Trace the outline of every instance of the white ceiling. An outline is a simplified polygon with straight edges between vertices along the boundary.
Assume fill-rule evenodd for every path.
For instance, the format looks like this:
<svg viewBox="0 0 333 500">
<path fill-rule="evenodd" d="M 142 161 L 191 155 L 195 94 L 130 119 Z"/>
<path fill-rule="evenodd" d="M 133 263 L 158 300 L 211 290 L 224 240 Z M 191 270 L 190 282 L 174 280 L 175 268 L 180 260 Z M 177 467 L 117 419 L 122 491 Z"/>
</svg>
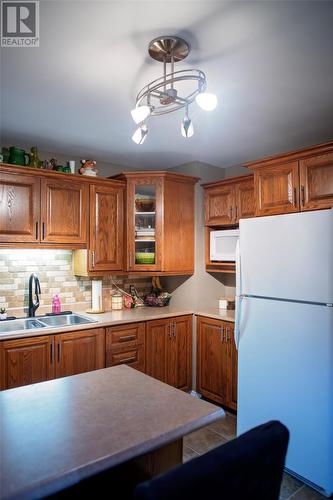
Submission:
<svg viewBox="0 0 333 500">
<path fill-rule="evenodd" d="M 226 167 L 268 155 L 313 144 L 333 138 L 333 2 L 329 1 L 207 1 L 67 1 L 41 0 L 40 48 L 3 48 L 1 54 L 1 121 L 3 137 L 19 143 L 37 143 L 41 149 L 62 152 L 142 168 L 165 168 L 195 160 Z M 192 46 L 191 55 L 183 62 L 177 64 L 176 69 L 199 68 L 206 72 L 209 90 L 217 94 L 220 104 L 214 112 L 206 113 L 194 105 L 192 113 L 196 135 L 186 141 L 180 134 L 181 112 L 151 119 L 148 138 L 141 147 L 130 141 L 135 125 L 130 115 L 138 90 L 150 80 L 161 75 L 162 66 L 147 56 L 147 45 L 151 39 L 162 34 L 172 34 L 184 37 Z"/>
</svg>

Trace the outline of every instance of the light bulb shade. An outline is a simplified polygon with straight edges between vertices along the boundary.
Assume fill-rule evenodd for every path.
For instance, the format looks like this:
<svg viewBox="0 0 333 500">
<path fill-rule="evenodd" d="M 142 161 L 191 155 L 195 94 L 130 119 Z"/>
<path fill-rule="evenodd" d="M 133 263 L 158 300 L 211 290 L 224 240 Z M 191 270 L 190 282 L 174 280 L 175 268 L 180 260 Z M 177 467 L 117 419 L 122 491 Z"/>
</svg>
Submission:
<svg viewBox="0 0 333 500">
<path fill-rule="evenodd" d="M 136 107 L 132 111 L 131 109 L 131 114 L 134 121 L 134 122 L 138 124 L 142 122 L 150 115 L 151 111 L 151 110 L 150 106 L 144 105 Z"/>
<path fill-rule="evenodd" d="M 202 92 L 203 93 L 199 93 L 196 97 L 196 101 L 199 106 L 204 110 L 207 111 L 211 111 L 215 109 L 217 105 L 217 99 L 216 95 L 212 93 Z"/>
<path fill-rule="evenodd" d="M 192 122 L 189 118 L 188 116 L 185 116 L 181 124 L 181 133 L 183 137 L 188 138 L 192 137 L 194 133 L 193 123 Z"/>
<path fill-rule="evenodd" d="M 143 144 L 147 136 L 148 130 L 148 128 L 146 124 L 145 124 L 140 127 L 137 128 L 132 137 L 132 139 L 137 145 Z"/>
</svg>

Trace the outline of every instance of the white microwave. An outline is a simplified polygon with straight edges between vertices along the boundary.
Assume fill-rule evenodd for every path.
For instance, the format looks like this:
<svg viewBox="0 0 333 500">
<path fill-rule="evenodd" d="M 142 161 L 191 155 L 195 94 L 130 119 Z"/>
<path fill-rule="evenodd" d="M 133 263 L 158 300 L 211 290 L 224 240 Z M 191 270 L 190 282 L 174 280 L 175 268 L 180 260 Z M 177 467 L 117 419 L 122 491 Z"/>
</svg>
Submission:
<svg viewBox="0 0 333 500">
<path fill-rule="evenodd" d="M 219 230 L 210 232 L 210 261 L 236 261 L 236 251 L 237 241 L 239 237 L 239 229 L 235 229 L 231 230 Z"/>
</svg>

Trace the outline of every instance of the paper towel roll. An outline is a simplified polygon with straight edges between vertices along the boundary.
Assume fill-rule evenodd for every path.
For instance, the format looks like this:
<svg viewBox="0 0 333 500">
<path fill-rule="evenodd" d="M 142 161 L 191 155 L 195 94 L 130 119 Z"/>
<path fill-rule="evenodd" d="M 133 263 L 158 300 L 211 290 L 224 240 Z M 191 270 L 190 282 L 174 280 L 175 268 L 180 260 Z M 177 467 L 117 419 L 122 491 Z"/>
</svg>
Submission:
<svg viewBox="0 0 333 500">
<path fill-rule="evenodd" d="M 102 280 L 93 280 L 92 283 L 92 308 L 95 312 L 102 309 Z"/>
</svg>

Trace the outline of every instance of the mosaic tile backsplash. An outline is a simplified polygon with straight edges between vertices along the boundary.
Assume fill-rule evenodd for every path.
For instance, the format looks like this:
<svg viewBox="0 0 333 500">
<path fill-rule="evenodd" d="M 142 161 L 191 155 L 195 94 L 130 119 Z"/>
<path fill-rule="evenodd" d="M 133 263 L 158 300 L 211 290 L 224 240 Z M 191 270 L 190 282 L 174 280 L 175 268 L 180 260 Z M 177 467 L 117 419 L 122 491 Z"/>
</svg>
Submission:
<svg viewBox="0 0 333 500">
<path fill-rule="evenodd" d="M 91 280 L 87 278 L 76 277 L 73 273 L 72 262 L 72 251 L 68 250 L 28 249 L 0 249 L 0 306 L 9 309 L 26 308 L 28 303 L 28 281 L 31 273 L 37 274 L 41 287 L 41 292 L 40 302 L 41 306 L 51 306 L 53 294 L 60 295 L 63 310 L 72 304 L 76 306 L 91 307 Z M 140 278 L 123 278 L 115 277 L 114 282 L 119 286 L 128 291 L 131 284 L 135 285 L 140 295 L 146 294 L 151 288 L 151 279 L 146 277 Z M 111 278 L 103 278 L 103 306 L 105 310 L 111 310 L 111 297 L 110 292 L 112 288 Z"/>
</svg>

